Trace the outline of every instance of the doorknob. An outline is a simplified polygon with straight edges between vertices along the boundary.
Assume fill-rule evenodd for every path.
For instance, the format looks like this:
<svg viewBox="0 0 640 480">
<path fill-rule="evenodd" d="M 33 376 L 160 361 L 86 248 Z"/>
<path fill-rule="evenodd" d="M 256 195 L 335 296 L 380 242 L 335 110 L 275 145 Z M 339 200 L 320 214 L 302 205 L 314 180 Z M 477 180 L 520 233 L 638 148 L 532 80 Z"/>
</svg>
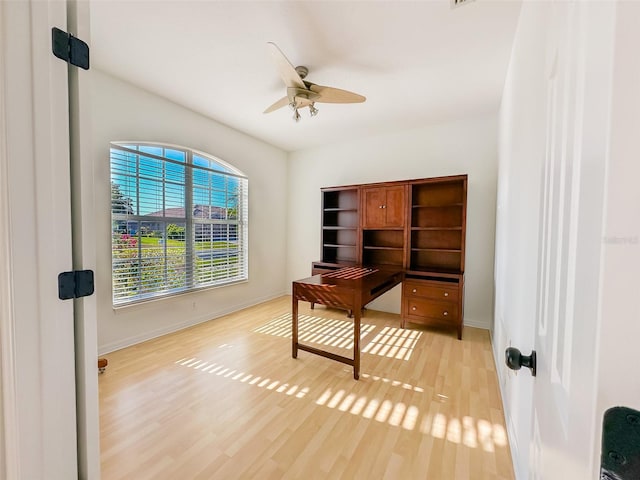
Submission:
<svg viewBox="0 0 640 480">
<path fill-rule="evenodd" d="M 512 347 L 508 347 L 505 352 L 506 365 L 513 370 L 519 370 L 523 366 L 529 368 L 531 371 L 532 376 L 536 377 L 536 353 L 534 349 L 531 354 L 532 355 L 526 356 L 522 355 L 519 349 Z"/>
</svg>

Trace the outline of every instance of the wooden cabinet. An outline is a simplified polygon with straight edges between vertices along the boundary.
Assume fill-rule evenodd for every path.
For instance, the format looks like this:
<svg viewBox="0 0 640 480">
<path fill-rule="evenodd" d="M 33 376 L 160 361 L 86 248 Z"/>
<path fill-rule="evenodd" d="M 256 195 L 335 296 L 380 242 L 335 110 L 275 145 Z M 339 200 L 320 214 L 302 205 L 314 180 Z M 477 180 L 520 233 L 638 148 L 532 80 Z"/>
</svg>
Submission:
<svg viewBox="0 0 640 480">
<path fill-rule="evenodd" d="M 405 225 L 406 213 L 405 211 L 406 185 L 397 185 L 393 186 L 387 186 L 369 187 L 363 188 L 363 228 L 401 228 Z"/>
<path fill-rule="evenodd" d="M 346 265 L 390 266 L 402 268 L 405 273 L 402 295 L 402 325 L 414 323 L 455 328 L 460 339 L 462 335 L 466 228 L 467 175 L 454 176 L 327 188 L 322 189 L 322 262 L 314 262 L 313 274 Z"/>
<path fill-rule="evenodd" d="M 411 182 L 409 187 L 410 207 L 408 227 L 407 269 L 403 292 L 402 311 L 403 326 L 408 322 L 456 328 L 459 339 L 462 334 L 463 320 L 464 262 L 465 256 L 467 176 L 460 176 L 418 180 Z"/>
<path fill-rule="evenodd" d="M 406 199 L 407 183 L 401 184 L 388 184 L 372 186 L 363 186 L 362 191 L 362 251 L 361 260 L 364 265 L 388 265 L 405 268 L 405 260 L 406 236 L 405 232 L 406 216 Z"/>
<path fill-rule="evenodd" d="M 407 322 L 435 326 L 455 328 L 460 340 L 462 336 L 463 318 L 463 275 L 447 277 L 405 277 L 402 295 L 402 319 L 401 327 L 405 327 Z"/>
</svg>

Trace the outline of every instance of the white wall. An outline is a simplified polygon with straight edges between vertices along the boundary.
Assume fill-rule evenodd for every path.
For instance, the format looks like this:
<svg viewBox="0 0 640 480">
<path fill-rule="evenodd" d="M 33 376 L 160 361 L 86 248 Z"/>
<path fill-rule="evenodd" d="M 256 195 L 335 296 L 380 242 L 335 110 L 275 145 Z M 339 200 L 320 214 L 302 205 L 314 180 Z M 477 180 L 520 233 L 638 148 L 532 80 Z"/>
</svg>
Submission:
<svg viewBox="0 0 640 480">
<path fill-rule="evenodd" d="M 494 233 L 495 229 L 495 199 L 497 160 L 497 114 L 422 127 L 418 129 L 368 138 L 290 154 L 288 183 L 290 203 L 287 213 L 289 220 L 289 262 L 287 271 L 288 279 L 292 280 L 310 275 L 311 262 L 320 259 L 320 188 L 332 186 L 461 174 L 468 174 L 467 237 L 465 283 L 465 324 L 489 328 L 492 322 Z M 400 286 L 371 303 L 370 308 L 396 313 L 400 313 Z"/>
<path fill-rule="evenodd" d="M 285 271 L 286 257 L 287 154 L 279 149 L 232 129 L 194 112 L 101 72 L 92 70 L 92 102 L 95 181 L 95 217 L 97 244 L 96 288 L 98 315 L 98 336 L 99 352 L 104 353 L 240 309 L 286 293 Z M 168 143 L 193 148 L 213 155 L 235 166 L 249 177 L 249 256 L 250 260 L 249 281 L 241 284 L 191 293 L 116 309 L 112 307 L 111 277 L 110 192 L 109 142 L 119 140 L 142 140 Z"/>
</svg>

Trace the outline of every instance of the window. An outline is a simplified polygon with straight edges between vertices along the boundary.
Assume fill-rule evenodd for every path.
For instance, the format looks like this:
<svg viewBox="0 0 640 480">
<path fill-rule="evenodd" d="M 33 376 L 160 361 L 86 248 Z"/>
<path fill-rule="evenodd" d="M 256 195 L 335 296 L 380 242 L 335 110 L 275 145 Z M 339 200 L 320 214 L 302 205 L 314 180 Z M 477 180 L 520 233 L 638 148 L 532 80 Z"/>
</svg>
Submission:
<svg viewBox="0 0 640 480">
<path fill-rule="evenodd" d="M 206 287 L 223 285 L 248 279 L 247 249 L 248 180 L 241 172 L 222 161 L 209 155 L 186 148 L 146 143 L 111 143 L 110 156 L 111 180 L 113 305 L 117 306 Z"/>
</svg>

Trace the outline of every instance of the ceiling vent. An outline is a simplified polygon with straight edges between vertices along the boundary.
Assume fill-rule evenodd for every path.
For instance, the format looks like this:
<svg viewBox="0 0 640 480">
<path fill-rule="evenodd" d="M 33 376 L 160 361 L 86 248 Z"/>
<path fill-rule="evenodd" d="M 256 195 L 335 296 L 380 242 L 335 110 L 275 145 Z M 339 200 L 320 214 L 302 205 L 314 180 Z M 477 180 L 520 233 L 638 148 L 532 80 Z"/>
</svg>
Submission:
<svg viewBox="0 0 640 480">
<path fill-rule="evenodd" d="M 472 2 L 476 0 L 450 0 L 452 10 L 454 8 L 456 8 Z"/>
</svg>

